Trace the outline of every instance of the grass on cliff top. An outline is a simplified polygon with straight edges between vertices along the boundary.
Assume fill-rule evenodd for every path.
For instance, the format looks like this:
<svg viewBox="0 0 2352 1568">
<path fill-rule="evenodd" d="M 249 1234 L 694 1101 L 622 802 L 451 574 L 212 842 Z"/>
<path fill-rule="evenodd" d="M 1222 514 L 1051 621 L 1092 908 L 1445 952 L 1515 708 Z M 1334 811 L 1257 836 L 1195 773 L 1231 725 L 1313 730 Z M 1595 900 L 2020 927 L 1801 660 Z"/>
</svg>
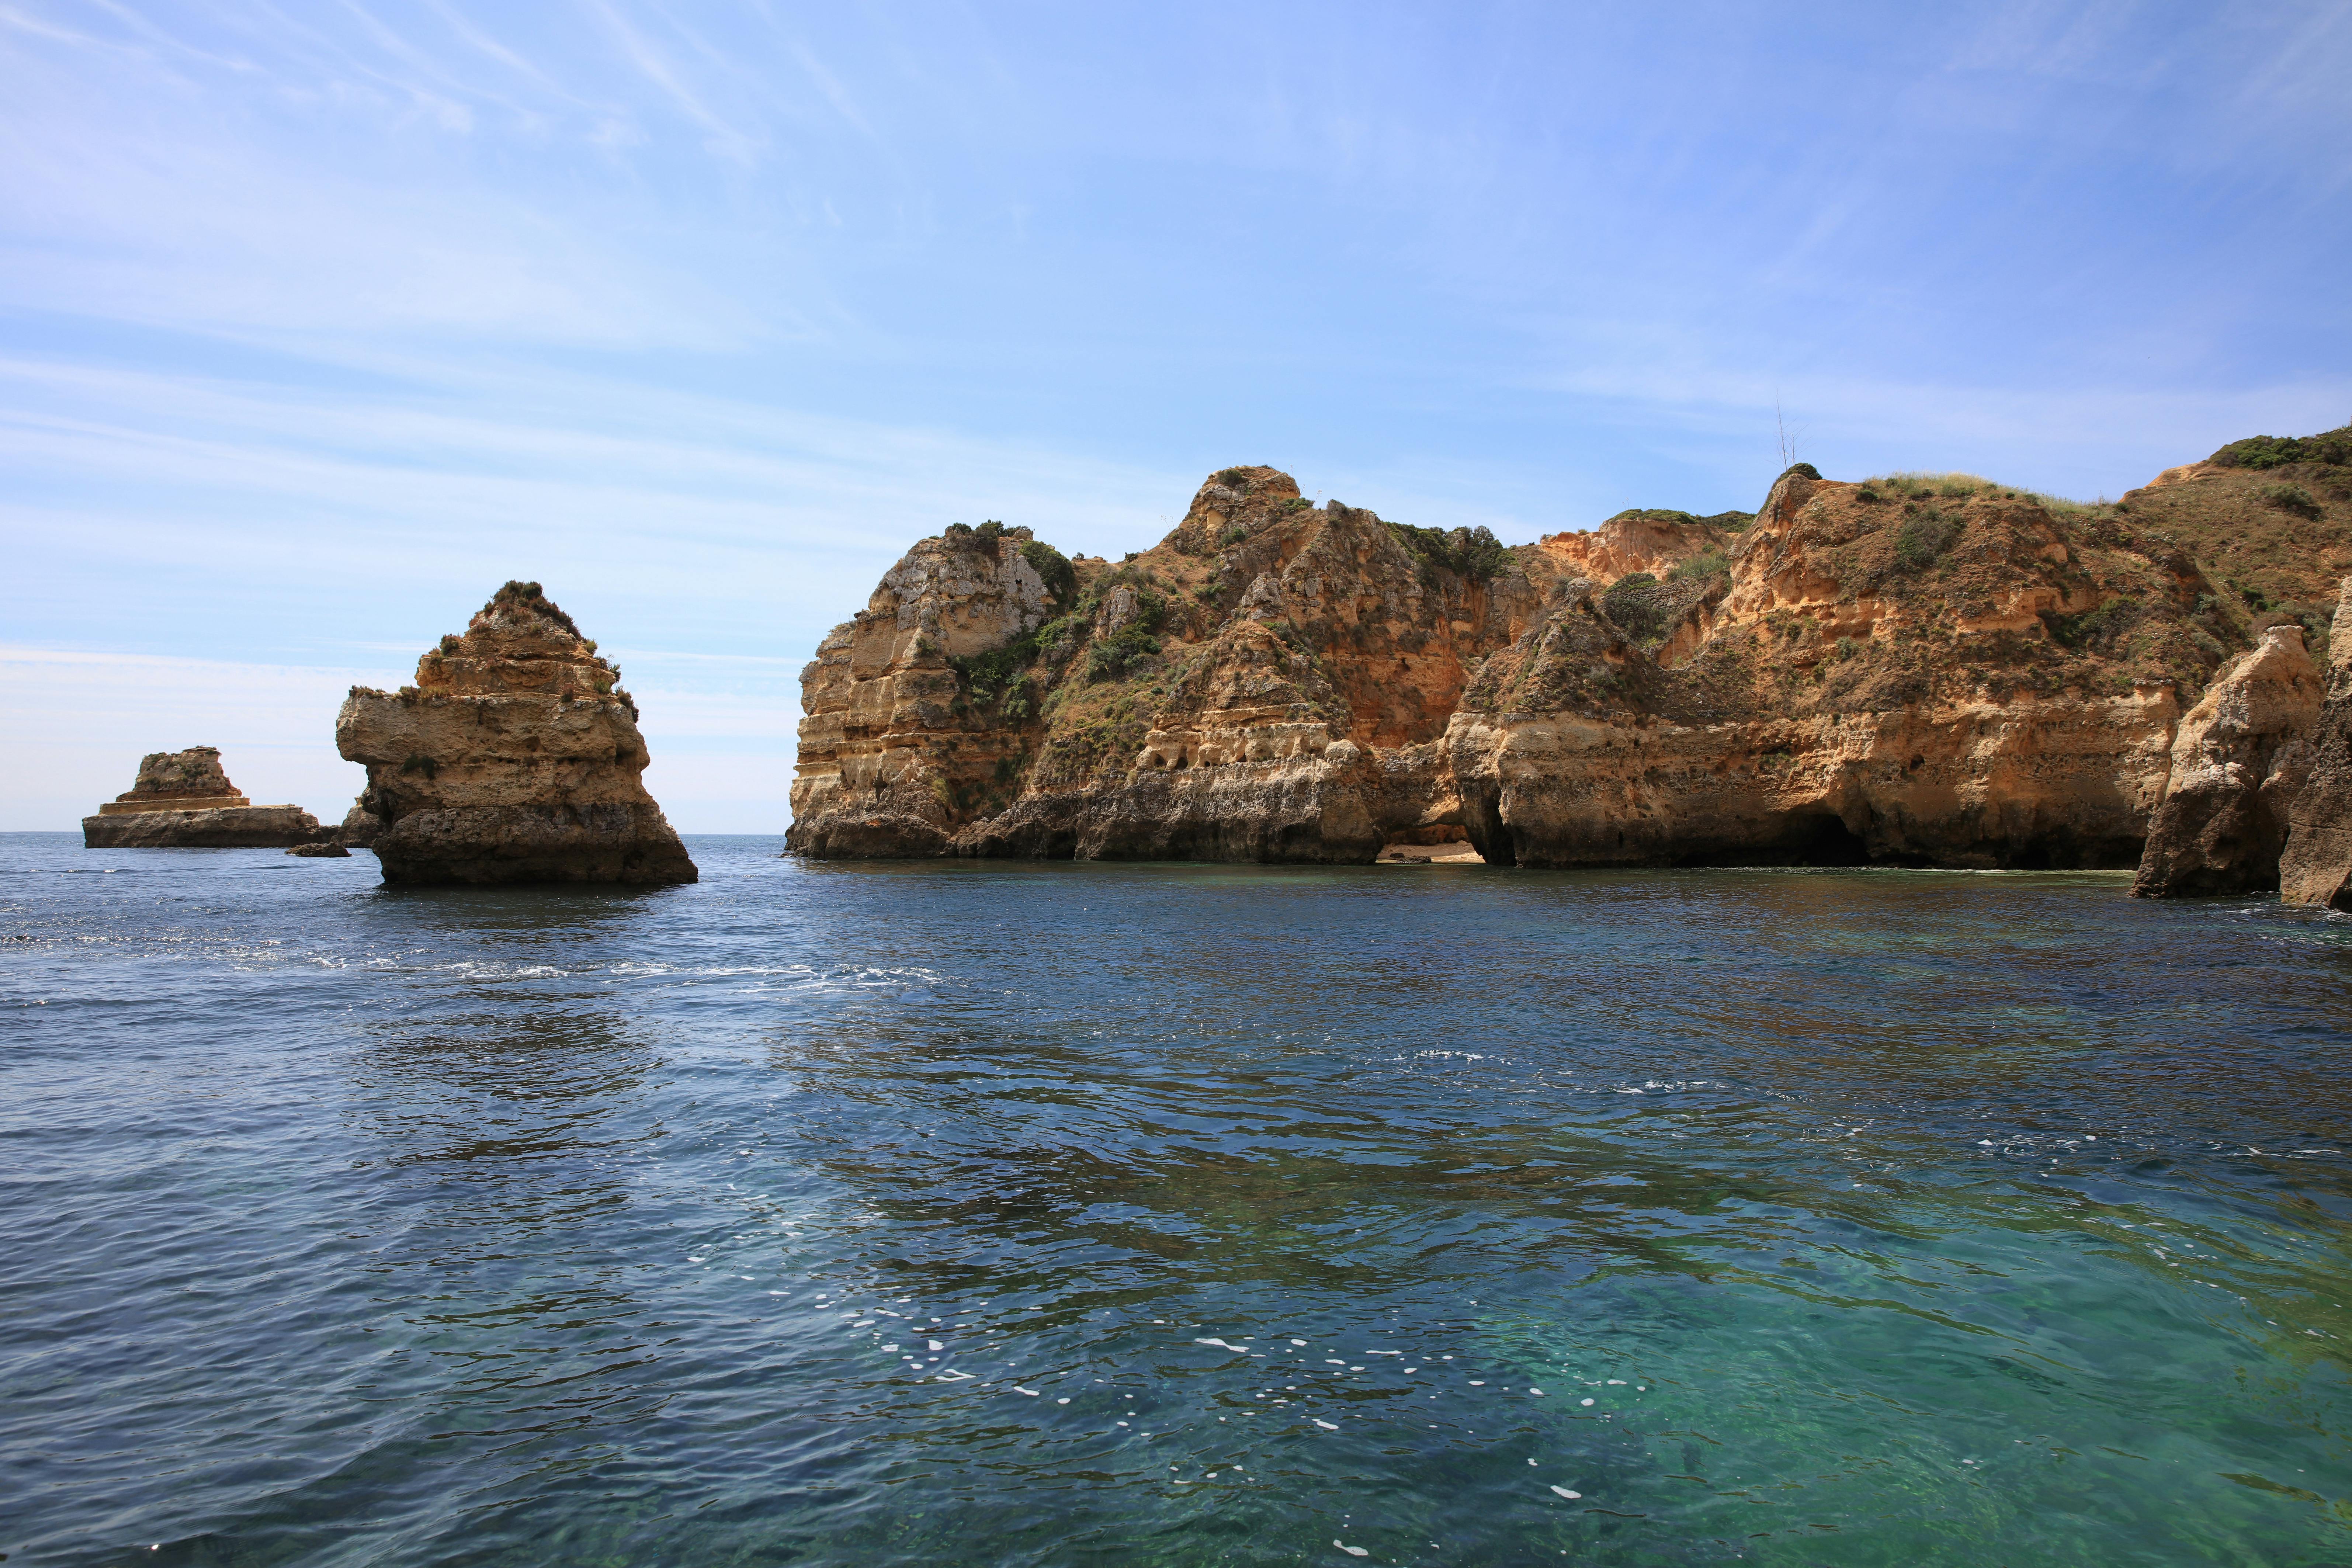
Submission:
<svg viewBox="0 0 2352 1568">
<path fill-rule="evenodd" d="M 1877 475 L 1861 481 L 1859 488 L 1884 498 L 1924 500 L 1933 497 L 1961 499 L 1984 494 L 2032 502 L 2053 511 L 2085 511 L 2111 504 L 2103 498 L 2087 503 L 2021 486 L 2006 485 L 1976 474 L 1958 471 L 1922 471 L 1904 470 Z"/>
</svg>

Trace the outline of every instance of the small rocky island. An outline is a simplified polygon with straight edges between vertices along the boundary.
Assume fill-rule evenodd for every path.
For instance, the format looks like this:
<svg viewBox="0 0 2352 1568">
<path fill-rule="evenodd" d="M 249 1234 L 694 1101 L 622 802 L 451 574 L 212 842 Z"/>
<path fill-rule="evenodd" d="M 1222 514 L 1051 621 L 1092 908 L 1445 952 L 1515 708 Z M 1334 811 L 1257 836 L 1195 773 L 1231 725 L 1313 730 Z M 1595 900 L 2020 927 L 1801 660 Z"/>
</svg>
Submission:
<svg viewBox="0 0 2352 1568">
<path fill-rule="evenodd" d="M 617 688 L 620 673 L 535 583 L 509 582 L 472 619 L 465 634 L 446 636 L 419 660 L 415 683 L 394 693 L 353 687 L 338 717 L 335 738 L 341 756 L 366 766 L 369 783 L 341 830 L 344 840 L 373 848 L 388 884 L 609 883 L 650 885 L 694 882 L 698 871 L 640 777 L 649 759 L 633 698 Z"/>
<path fill-rule="evenodd" d="M 81 820 L 87 847 L 284 847 L 313 844 L 333 837 L 310 813 L 291 805 L 255 806 L 227 778 L 216 747 L 198 746 L 177 752 L 152 753 L 142 758 L 133 788 Z"/>
</svg>

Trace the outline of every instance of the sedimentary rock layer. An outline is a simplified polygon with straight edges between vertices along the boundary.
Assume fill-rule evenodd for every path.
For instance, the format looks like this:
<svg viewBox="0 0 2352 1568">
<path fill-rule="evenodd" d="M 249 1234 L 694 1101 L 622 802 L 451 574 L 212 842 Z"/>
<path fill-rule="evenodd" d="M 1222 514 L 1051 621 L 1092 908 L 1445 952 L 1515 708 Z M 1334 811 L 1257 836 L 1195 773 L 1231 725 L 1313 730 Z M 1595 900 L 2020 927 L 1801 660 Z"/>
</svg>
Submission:
<svg viewBox="0 0 2352 1568">
<path fill-rule="evenodd" d="M 311 815 L 292 805 L 256 806 L 228 781 L 216 747 L 195 747 L 174 752 L 152 753 L 143 758 L 132 790 L 100 806 L 97 815 L 82 819 L 86 847 L 280 847 L 310 843 L 328 837 Z"/>
<path fill-rule="evenodd" d="M 317 842 L 331 836 L 309 812 L 291 805 L 208 809 L 165 809 L 119 816 L 96 816 L 83 818 L 86 847 L 115 848 L 151 847 L 283 847 Z"/>
<path fill-rule="evenodd" d="M 2215 716 L 2185 753 L 2175 751 L 2180 714 L 2236 650 L 2262 646 L 2248 679 L 2268 680 L 2293 638 L 2263 632 L 2285 623 L 2325 636 L 2305 572 L 2205 563 L 2251 527 L 2247 510 L 2290 508 L 2299 547 L 2352 561 L 2352 512 L 2331 478 L 2288 485 L 2311 455 L 2237 446 L 2116 503 L 2084 507 L 1958 474 L 1833 482 L 1801 466 L 1780 477 L 1756 515 L 1627 511 L 1594 530 L 1506 548 L 1482 531 L 1415 529 L 1336 501 L 1312 506 L 1289 477 L 1265 467 L 1221 469 L 1160 544 L 1121 562 L 1064 558 L 1023 530 L 958 528 L 916 545 L 808 667 L 791 848 L 813 856 L 991 855 L 1368 862 L 1386 845 L 1460 832 L 1490 861 L 1531 866 L 1786 861 L 2012 867 L 2134 866 L 2175 773 L 2270 763 L 2285 733 L 2266 718 Z M 2183 795 L 2178 837 L 2206 848 L 2178 857 L 2155 882 L 2185 891 L 2228 835 Z M 2253 762 L 2227 763 L 2241 737 Z"/>
<path fill-rule="evenodd" d="M 416 684 L 394 693 L 353 688 L 337 721 L 341 755 L 366 765 L 369 781 L 345 834 L 375 849 L 387 882 L 401 884 L 549 882 L 675 883 L 695 881 L 698 870 L 640 779 L 648 759 L 633 700 L 615 686 L 620 674 L 533 584 L 509 583 L 472 620 L 464 636 L 449 636 L 419 660 Z"/>
</svg>

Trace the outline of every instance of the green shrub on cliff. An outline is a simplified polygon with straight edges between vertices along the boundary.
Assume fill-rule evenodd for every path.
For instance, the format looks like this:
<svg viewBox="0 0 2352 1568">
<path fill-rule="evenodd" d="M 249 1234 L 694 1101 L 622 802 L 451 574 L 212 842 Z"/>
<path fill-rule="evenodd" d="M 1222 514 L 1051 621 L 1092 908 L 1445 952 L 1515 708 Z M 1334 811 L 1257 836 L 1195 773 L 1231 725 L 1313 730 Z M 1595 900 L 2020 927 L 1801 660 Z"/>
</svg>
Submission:
<svg viewBox="0 0 2352 1568">
<path fill-rule="evenodd" d="M 1909 509 L 1896 530 L 1895 544 L 1895 560 L 1905 569 L 1916 572 L 1928 567 L 1957 541 L 1964 526 L 1963 520 L 1929 508 Z"/>
<path fill-rule="evenodd" d="M 1667 574 L 1667 582 L 1676 582 L 1727 575 L 1730 569 L 1728 559 L 1717 548 L 1710 546 L 1698 553 L 1675 565 Z"/>
<path fill-rule="evenodd" d="M 1604 593 L 1600 603 L 1608 618 L 1634 641 L 1647 646 L 1662 639 L 1666 633 L 1669 605 L 1667 594 L 1653 574 L 1639 571 L 1621 578 Z"/>
<path fill-rule="evenodd" d="M 2268 506 L 2310 519 L 2319 518 L 2322 510 L 2318 502 L 2301 486 L 2291 484 L 2264 486 L 2259 492 L 2261 500 Z"/>
<path fill-rule="evenodd" d="M 985 707 L 995 702 L 1006 693 L 1018 672 L 1034 661 L 1041 651 L 1038 633 L 1034 631 L 1022 635 L 998 648 L 976 655 L 950 658 L 949 661 L 973 704 Z"/>
<path fill-rule="evenodd" d="M 2131 629 L 2141 620 L 2145 607 L 2138 599 L 2118 596 L 2074 616 L 2058 617 L 2052 625 L 2053 635 L 2062 646 L 2071 648 L 2113 648 L 2121 636 Z"/>
<path fill-rule="evenodd" d="M 1427 568 L 1440 569 L 1471 580 L 1488 580 L 1509 569 L 1513 562 L 1512 552 L 1486 527 L 1458 527 L 1450 531 L 1391 522 L 1387 524 Z"/>
<path fill-rule="evenodd" d="M 2214 453 L 2210 460 L 2219 467 L 2263 469 L 2292 463 L 2352 465 L 2352 424 L 2306 437 L 2252 437 L 2230 443 Z"/>
<path fill-rule="evenodd" d="M 1037 574 L 1057 605 L 1065 605 L 1076 595 L 1077 584 L 1075 570 L 1071 563 L 1055 548 L 1040 541 L 1031 540 L 1021 544 L 1021 555 Z"/>
<path fill-rule="evenodd" d="M 1145 622 L 1139 619 L 1109 637 L 1097 639 L 1088 651 L 1084 675 L 1089 683 L 1118 679 L 1144 660 L 1160 654 L 1160 643 Z"/>
</svg>

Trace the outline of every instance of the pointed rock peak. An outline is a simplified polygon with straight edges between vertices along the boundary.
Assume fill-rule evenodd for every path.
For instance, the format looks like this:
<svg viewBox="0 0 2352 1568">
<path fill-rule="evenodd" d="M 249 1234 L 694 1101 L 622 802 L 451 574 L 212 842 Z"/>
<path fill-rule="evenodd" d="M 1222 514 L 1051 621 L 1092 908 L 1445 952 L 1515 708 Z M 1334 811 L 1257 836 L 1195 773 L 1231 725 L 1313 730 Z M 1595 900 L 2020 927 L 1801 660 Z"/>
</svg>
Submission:
<svg viewBox="0 0 2352 1568">
<path fill-rule="evenodd" d="M 466 696 L 531 691 L 551 694 L 613 696 L 621 672 L 596 653 L 596 642 L 582 636 L 572 617 L 546 597 L 538 582 L 509 581 L 472 617 L 464 635 L 447 635 L 418 661 L 417 686 L 425 692 Z"/>
<path fill-rule="evenodd" d="M 557 629 L 576 638 L 581 635 L 572 617 L 544 595 L 540 583 L 510 580 L 499 589 L 468 626 L 469 632 L 492 626 L 512 630 L 536 630 Z"/>
<path fill-rule="evenodd" d="M 1259 465 L 1228 467 L 1211 475 L 1197 491 L 1192 507 L 1196 510 L 1204 505 L 1222 504 L 1229 508 L 1244 500 L 1280 500 L 1297 498 L 1301 494 L 1294 478 L 1276 468 Z"/>
</svg>

